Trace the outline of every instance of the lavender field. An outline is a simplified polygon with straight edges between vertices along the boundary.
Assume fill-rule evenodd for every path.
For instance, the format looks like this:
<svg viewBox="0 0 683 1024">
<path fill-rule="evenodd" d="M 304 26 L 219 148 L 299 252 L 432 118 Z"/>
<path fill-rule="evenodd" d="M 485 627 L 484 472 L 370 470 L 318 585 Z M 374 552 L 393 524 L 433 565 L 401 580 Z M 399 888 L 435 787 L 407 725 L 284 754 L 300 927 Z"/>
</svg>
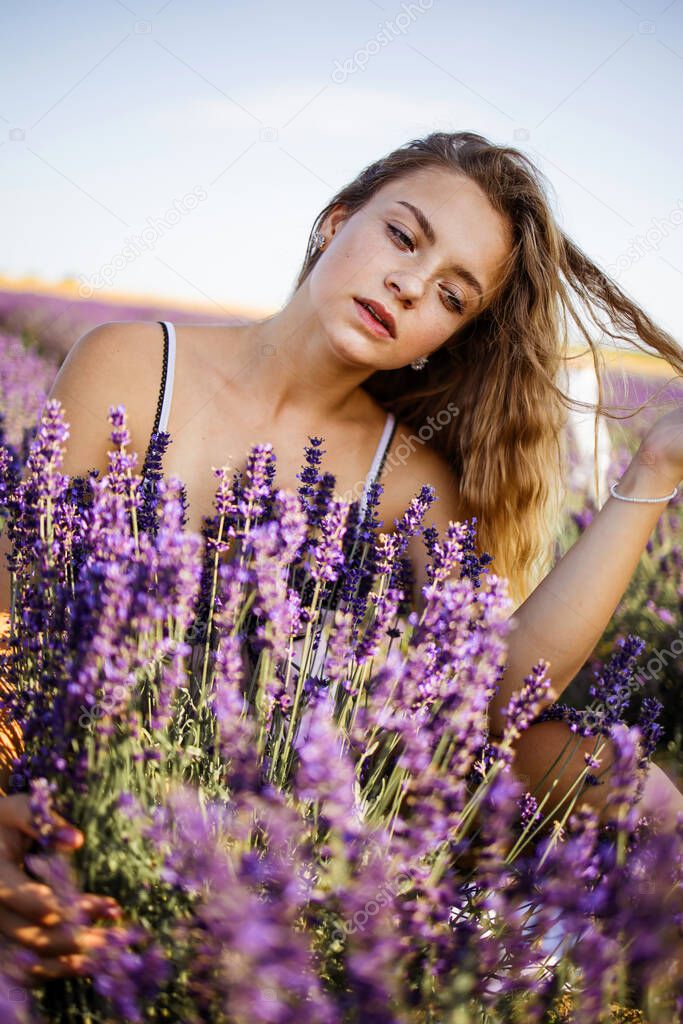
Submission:
<svg viewBox="0 0 683 1024">
<path fill-rule="evenodd" d="M 69 480 L 58 468 L 66 427 L 60 405 L 45 398 L 68 349 L 86 329 L 109 320 L 230 321 L 225 315 L 0 292 L 0 523 L 12 541 L 16 604 L 10 653 L 0 654 L 1 708 L 24 736 L 11 759 L 10 794 L 28 794 L 39 835 L 29 866 L 74 907 L 78 888 L 111 895 L 125 912 L 79 978 L 27 982 L 36 955 L 1 942 L 0 1015 L 7 1022 L 139 1022 L 457 1024 L 670 1023 L 683 1015 L 682 822 L 646 820 L 635 806 L 650 760 L 679 780 L 683 747 L 683 496 L 669 502 L 606 632 L 554 711 L 591 749 L 573 792 L 558 806 L 513 774 L 513 743 L 537 717 L 553 682 L 542 658 L 509 704 L 502 738 L 488 735 L 487 710 L 505 655 L 509 608 L 505 585 L 475 553 L 472 524 L 452 524 L 444 538 L 427 537 L 432 559 L 424 613 L 404 608 L 405 548 L 435 496 L 425 480 L 392 537 L 371 535 L 375 490 L 365 519 L 334 496 L 314 439 L 302 454 L 302 485 L 297 494 L 277 489 L 270 446 L 253 447 L 243 480 L 216 470 L 215 515 L 200 535 L 185 530 L 181 482 L 157 472 L 153 490 L 137 486 L 124 408 L 111 409 L 111 472 L 101 480 Z M 631 408 L 653 394 L 666 378 L 631 363 L 613 367 L 605 379 L 610 407 Z M 609 425 L 610 477 L 619 477 L 653 413 Z M 566 551 L 597 512 L 592 496 L 577 485 L 569 497 L 557 555 Z M 78 826 L 84 838 L 69 867 L 51 857 L 54 809 Z M 613 786 L 602 817 L 580 795 L 599 781 L 608 740 L 617 754 Z M 659 414 L 683 397 L 679 381 L 657 398 Z M 586 455 L 571 434 L 568 448 L 577 481 Z M 152 448 L 160 466 L 169 435 L 158 434 Z M 476 598 L 484 577 L 490 580 L 485 601 Z"/>
<path fill-rule="evenodd" d="M 76 339 L 95 325 L 109 321 L 170 319 L 173 323 L 232 323 L 231 315 L 149 304 L 123 304 L 0 289 L 0 327 L 4 332 L 4 368 L 0 382 L 0 407 L 6 414 L 7 437 L 18 445 L 21 426 L 33 423 L 59 365 Z M 670 770 L 680 777 L 683 770 L 683 653 L 678 650 L 683 618 L 683 578 L 681 574 L 681 495 L 668 505 L 629 588 L 595 654 L 602 658 L 617 640 L 630 632 L 639 634 L 648 646 L 641 662 L 646 694 L 665 702 L 664 729 L 658 748 Z M 605 375 L 605 401 L 623 420 L 605 420 L 610 437 L 611 457 L 605 470 L 606 478 L 618 478 L 650 423 L 683 399 L 683 380 L 671 380 L 671 372 L 636 352 L 630 358 L 615 362 Z M 566 550 L 595 512 L 594 500 L 579 486 L 569 498 L 564 535 L 558 540 L 562 551 Z M 588 662 L 565 699 L 584 706 L 595 662 Z M 575 463 L 582 462 L 581 484 L 588 479 L 593 464 L 569 437 L 570 454 Z M 32 356 L 12 360 L 20 338 Z M 652 405 L 634 415 L 630 413 L 648 400 Z M 648 670 L 648 653 L 654 662 Z"/>
</svg>

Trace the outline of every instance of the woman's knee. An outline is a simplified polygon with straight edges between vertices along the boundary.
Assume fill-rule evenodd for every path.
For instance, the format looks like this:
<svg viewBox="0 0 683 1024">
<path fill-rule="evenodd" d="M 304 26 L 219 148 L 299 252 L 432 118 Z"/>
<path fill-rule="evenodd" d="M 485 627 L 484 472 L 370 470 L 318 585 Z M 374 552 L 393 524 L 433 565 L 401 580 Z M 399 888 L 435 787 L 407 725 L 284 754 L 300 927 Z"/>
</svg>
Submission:
<svg viewBox="0 0 683 1024">
<path fill-rule="evenodd" d="M 587 803 L 603 816 L 607 809 L 607 799 L 611 786 L 611 768 L 615 760 L 616 752 L 611 741 L 602 736 L 583 737 L 571 731 L 567 724 L 559 721 L 533 723 L 513 745 L 514 758 L 512 768 L 516 777 L 540 802 L 545 799 L 542 810 L 543 816 L 562 817 L 572 802 L 577 806 L 583 802 Z"/>
</svg>

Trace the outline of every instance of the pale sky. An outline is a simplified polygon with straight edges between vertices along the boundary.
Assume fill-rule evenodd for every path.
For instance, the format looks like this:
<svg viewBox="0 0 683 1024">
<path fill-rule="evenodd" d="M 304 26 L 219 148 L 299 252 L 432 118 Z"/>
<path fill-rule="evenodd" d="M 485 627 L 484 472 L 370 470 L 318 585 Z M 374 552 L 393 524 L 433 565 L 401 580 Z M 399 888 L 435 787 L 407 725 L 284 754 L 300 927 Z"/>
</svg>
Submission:
<svg viewBox="0 0 683 1024">
<path fill-rule="evenodd" d="M 52 283 L 73 276 L 103 299 L 111 291 L 209 303 L 215 309 L 275 310 L 284 302 L 299 268 L 313 220 L 335 191 L 368 163 L 400 144 L 435 130 L 474 130 L 499 143 L 514 144 L 530 155 L 552 182 L 554 209 L 564 230 L 680 341 L 683 323 L 683 150 L 680 97 L 683 93 L 683 0 L 622 0 L 464 4 L 433 0 L 347 0 L 343 3 L 259 2 L 104 0 L 53 3 L 6 0 L 0 12 L 0 272 L 14 278 L 33 273 Z"/>
</svg>

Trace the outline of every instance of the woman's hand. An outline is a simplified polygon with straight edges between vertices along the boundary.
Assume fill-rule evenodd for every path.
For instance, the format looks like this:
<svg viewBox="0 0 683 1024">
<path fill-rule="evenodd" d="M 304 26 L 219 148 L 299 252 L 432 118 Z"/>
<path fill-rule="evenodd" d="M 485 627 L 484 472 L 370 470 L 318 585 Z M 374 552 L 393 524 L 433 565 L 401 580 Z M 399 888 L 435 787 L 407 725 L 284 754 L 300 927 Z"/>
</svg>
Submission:
<svg viewBox="0 0 683 1024">
<path fill-rule="evenodd" d="M 121 907 L 111 898 L 85 892 L 76 908 L 62 906 L 50 886 L 31 880 L 23 869 L 24 857 L 38 834 L 31 822 L 28 793 L 0 797 L 0 933 L 4 938 L 37 955 L 40 961 L 33 966 L 25 968 L 23 977 L 28 984 L 33 979 L 61 977 L 87 973 L 87 953 L 107 941 L 107 929 L 79 926 L 68 922 L 74 915 L 74 909 L 82 911 L 83 919 L 89 922 L 99 917 L 112 919 L 121 913 Z M 67 855 L 82 845 L 83 835 L 58 814 L 53 813 L 53 819 L 60 829 L 59 841 L 55 845 L 55 854 Z"/>
<path fill-rule="evenodd" d="M 678 486 L 683 478 L 683 405 L 659 419 L 650 429 L 643 440 L 635 457 L 641 465 L 650 469 L 654 475 L 658 474 L 662 482 L 669 485 L 669 491 Z"/>
</svg>

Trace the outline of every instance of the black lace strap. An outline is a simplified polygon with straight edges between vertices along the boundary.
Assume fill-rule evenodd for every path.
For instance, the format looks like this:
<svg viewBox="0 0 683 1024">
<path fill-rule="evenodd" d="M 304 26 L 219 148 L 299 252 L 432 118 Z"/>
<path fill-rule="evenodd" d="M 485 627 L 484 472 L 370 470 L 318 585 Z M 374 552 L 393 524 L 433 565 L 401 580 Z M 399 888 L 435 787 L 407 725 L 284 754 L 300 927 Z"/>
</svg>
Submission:
<svg viewBox="0 0 683 1024">
<path fill-rule="evenodd" d="M 164 346 L 163 357 L 162 376 L 159 396 L 152 434 L 157 432 L 160 421 L 162 407 L 166 384 L 167 369 L 168 363 L 169 338 L 166 326 L 162 321 L 156 321 L 161 324 L 164 336 Z M 146 479 L 149 471 L 149 466 L 152 443 L 152 436 L 150 437 L 143 462 L 141 473 L 143 481 Z"/>
<path fill-rule="evenodd" d="M 158 432 L 166 385 L 167 372 L 168 364 L 169 342 L 168 331 L 165 322 L 158 321 L 162 327 L 164 338 L 162 377 L 155 419 L 152 433 Z"/>
</svg>

